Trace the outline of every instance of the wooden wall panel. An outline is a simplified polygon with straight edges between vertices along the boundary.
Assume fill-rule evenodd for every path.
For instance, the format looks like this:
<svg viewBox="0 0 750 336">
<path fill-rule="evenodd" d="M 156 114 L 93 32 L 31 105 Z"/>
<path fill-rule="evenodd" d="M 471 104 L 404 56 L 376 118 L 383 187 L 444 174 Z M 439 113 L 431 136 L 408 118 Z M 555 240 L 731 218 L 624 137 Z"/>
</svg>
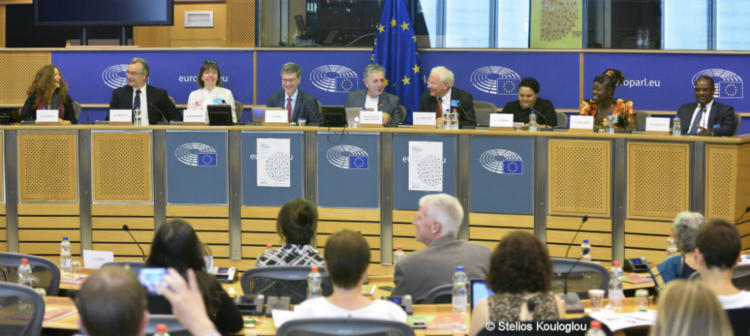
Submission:
<svg viewBox="0 0 750 336">
<path fill-rule="evenodd" d="M 598 218 L 590 217 L 579 230 L 583 218 L 579 217 L 547 216 L 547 222 L 546 241 L 551 257 L 564 257 L 570 245 L 570 249 L 568 255 L 569 258 L 577 258 L 581 256 L 581 251 L 580 246 L 584 239 L 588 239 L 592 247 L 592 260 L 600 262 L 610 262 L 612 259 L 612 237 L 611 230 L 612 226 L 611 219 L 607 218 Z M 575 235 L 575 241 L 572 240 Z M 579 232 L 577 236 L 575 232 Z"/>
<path fill-rule="evenodd" d="M 689 175 L 690 169 L 690 152 L 688 143 L 637 142 L 633 141 L 627 143 L 628 158 L 627 163 L 627 218 L 670 220 L 678 213 L 689 209 L 690 181 Z"/>
<path fill-rule="evenodd" d="M 14 51 L 3 53 L 0 59 L 0 78 L 4 79 L 0 81 L 0 104 L 5 105 L 22 105 L 27 97 L 26 91 L 32 82 L 35 73 L 43 66 L 51 63 L 51 52 L 46 52 Z M 14 80 L 6 80 L 11 78 Z"/>
<path fill-rule="evenodd" d="M 550 139 L 548 144 L 549 160 L 549 213 L 555 215 L 580 215 L 587 214 L 593 216 L 610 217 L 610 190 L 611 179 L 610 166 L 611 149 L 610 141 L 591 140 L 555 139 Z"/>
<path fill-rule="evenodd" d="M 706 161 L 705 165 L 706 173 L 706 191 L 705 195 L 706 203 L 706 218 L 722 218 L 729 221 L 734 221 L 740 215 L 737 213 L 738 207 L 738 197 L 739 161 L 739 152 L 736 146 L 712 145 L 706 145 Z M 746 206 L 746 203 L 740 203 L 739 208 Z"/>
<path fill-rule="evenodd" d="M 646 257 L 649 262 L 653 265 L 660 263 L 666 259 L 666 239 L 671 231 L 672 225 L 672 221 L 634 220 L 625 220 L 625 254 L 626 258 Z"/>
<path fill-rule="evenodd" d="M 151 142 L 151 132 L 92 132 L 92 197 L 94 203 L 153 203 L 152 185 Z"/>
<path fill-rule="evenodd" d="M 77 144 L 77 131 L 72 131 L 26 131 L 18 132 L 18 150 L 19 156 L 18 165 L 19 203 L 41 202 L 48 203 L 78 203 L 78 175 Z"/>
</svg>

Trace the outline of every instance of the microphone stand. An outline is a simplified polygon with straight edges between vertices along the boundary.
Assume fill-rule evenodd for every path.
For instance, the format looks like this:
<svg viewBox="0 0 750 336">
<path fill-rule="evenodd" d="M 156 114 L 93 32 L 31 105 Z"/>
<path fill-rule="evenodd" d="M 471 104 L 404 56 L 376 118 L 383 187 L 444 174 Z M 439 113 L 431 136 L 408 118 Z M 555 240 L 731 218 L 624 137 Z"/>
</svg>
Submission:
<svg viewBox="0 0 750 336">
<path fill-rule="evenodd" d="M 562 297 L 567 313 L 584 312 L 580 297 L 576 292 L 568 293 L 568 280 L 569 276 L 575 268 L 579 263 L 581 259 L 581 256 L 574 261 L 569 269 L 562 275 L 563 281 L 563 293 Z M 574 236 L 566 251 L 565 255 L 565 259 L 567 259 L 571 247 L 581 230 L 583 225 L 589 219 L 588 215 L 584 215 L 580 224 L 574 235 Z"/>
</svg>

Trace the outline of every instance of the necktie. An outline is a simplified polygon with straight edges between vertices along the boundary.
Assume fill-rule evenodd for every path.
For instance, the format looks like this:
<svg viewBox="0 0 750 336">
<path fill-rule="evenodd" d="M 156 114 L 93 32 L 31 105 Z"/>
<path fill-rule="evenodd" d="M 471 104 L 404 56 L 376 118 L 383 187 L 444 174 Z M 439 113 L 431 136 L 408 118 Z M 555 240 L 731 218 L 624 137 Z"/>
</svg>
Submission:
<svg viewBox="0 0 750 336">
<path fill-rule="evenodd" d="M 135 113 L 141 113 L 140 109 L 141 107 L 141 90 L 137 88 L 136 93 L 132 106 L 133 106 L 134 113 L 133 120 L 135 123 Z M 135 110 L 140 110 L 137 112 L 135 112 Z"/>
<path fill-rule="evenodd" d="M 288 121 L 292 122 L 292 103 L 291 105 L 292 99 L 293 98 L 289 97 L 287 99 L 286 109 L 288 113 Z"/>
<path fill-rule="evenodd" d="M 442 104 L 442 99 L 441 97 L 437 99 L 437 105 L 436 114 L 436 118 L 441 118 L 442 116 L 443 109 Z"/>
<path fill-rule="evenodd" d="M 697 116 L 696 116 L 691 124 L 688 134 L 690 135 L 694 135 L 697 133 L 698 127 L 703 116 L 706 110 L 706 106 L 701 104 L 701 108 Z"/>
</svg>

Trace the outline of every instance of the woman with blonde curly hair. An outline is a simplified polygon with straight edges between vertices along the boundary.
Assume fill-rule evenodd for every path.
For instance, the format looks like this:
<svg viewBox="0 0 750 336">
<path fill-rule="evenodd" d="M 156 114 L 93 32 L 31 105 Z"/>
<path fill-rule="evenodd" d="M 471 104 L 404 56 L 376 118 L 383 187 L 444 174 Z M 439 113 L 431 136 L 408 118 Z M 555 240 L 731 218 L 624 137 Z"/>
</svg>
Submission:
<svg viewBox="0 0 750 336">
<path fill-rule="evenodd" d="M 73 106 L 73 100 L 68 94 L 68 88 L 58 67 L 50 64 L 44 66 L 38 70 L 32 83 L 27 90 L 28 97 L 23 106 L 20 116 L 20 120 L 36 120 L 36 110 L 43 109 L 58 110 L 58 120 L 65 120 L 75 124 L 76 120 L 75 112 Z"/>
<path fill-rule="evenodd" d="M 593 83 L 592 92 L 593 98 L 581 101 L 580 110 L 580 114 L 594 116 L 594 130 L 607 129 L 610 119 L 615 128 L 630 130 L 637 129 L 636 125 L 635 112 L 633 108 L 633 102 L 629 100 L 614 98 L 614 94 L 615 88 L 623 84 L 625 80 L 624 74 L 618 70 L 614 69 L 609 69 L 594 78 Z"/>
<path fill-rule="evenodd" d="M 725 312 L 714 293 L 700 282 L 677 279 L 669 283 L 665 290 L 659 298 L 656 323 L 651 328 L 650 336 L 678 336 L 699 335 L 730 336 L 734 334 Z"/>
</svg>

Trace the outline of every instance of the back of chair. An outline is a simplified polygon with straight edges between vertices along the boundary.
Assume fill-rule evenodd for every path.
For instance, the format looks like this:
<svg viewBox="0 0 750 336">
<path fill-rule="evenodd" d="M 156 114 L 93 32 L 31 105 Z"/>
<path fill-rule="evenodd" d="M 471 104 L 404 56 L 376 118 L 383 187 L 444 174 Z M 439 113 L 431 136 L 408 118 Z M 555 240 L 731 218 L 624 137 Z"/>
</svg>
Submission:
<svg viewBox="0 0 750 336">
<path fill-rule="evenodd" d="M 74 100 L 73 99 L 72 103 L 76 120 L 77 120 L 81 117 L 80 116 L 82 109 L 81 104 Z"/>
<path fill-rule="evenodd" d="M 552 258 L 553 266 L 553 273 L 552 288 L 554 292 L 562 293 L 565 285 L 565 278 L 567 278 L 568 293 L 575 292 L 582 298 L 588 298 L 588 289 L 601 289 L 606 290 L 609 282 L 609 272 L 601 265 L 597 263 L 582 261 L 577 261 L 576 259 L 556 258 Z"/>
<path fill-rule="evenodd" d="M 45 309 L 45 303 L 41 296 L 31 288 L 10 283 L 0 282 L 0 306 L 2 309 L 2 318 L 0 318 L 0 334 L 5 335 L 36 336 L 40 335 L 41 333 Z"/>
<path fill-rule="evenodd" d="M 307 277 L 310 271 L 310 266 L 268 266 L 264 267 L 257 267 L 247 270 L 243 273 L 240 281 L 244 295 L 257 294 L 263 294 L 266 296 L 289 296 L 291 304 L 296 304 L 305 300 L 307 296 Z M 332 284 L 325 270 L 322 266 L 319 270 L 323 279 L 322 288 L 324 296 L 332 294 Z"/>
<path fill-rule="evenodd" d="M 557 124 L 556 128 L 568 128 L 568 117 L 566 113 L 558 111 L 554 112 L 556 113 Z"/>
<path fill-rule="evenodd" d="M 732 277 L 732 281 L 733 285 L 739 289 L 746 290 L 750 290 L 750 264 L 739 264 L 733 271 Z M 689 280 L 701 280 L 700 272 L 697 271 L 690 275 Z"/>
<path fill-rule="evenodd" d="M 452 292 L 453 284 L 449 283 L 435 287 L 427 293 L 423 302 L 419 302 L 417 303 L 431 304 L 452 303 Z"/>
<path fill-rule="evenodd" d="M 405 336 L 409 336 L 414 335 L 414 331 L 405 323 L 385 320 L 367 319 L 327 318 L 325 319 L 303 319 L 291 320 L 281 325 L 277 332 L 277 336 L 316 335 L 355 335 L 359 336 L 370 335 Z"/>
<path fill-rule="evenodd" d="M 34 280 L 33 285 L 36 287 L 42 287 L 46 289 L 46 295 L 55 296 L 59 293 L 60 275 L 60 271 L 57 265 L 47 259 L 37 256 L 17 253 L 5 252 L 0 252 L 0 276 L 8 282 L 17 283 L 18 279 L 17 274 L 17 268 L 21 263 L 21 258 L 26 258 L 32 269 Z"/>
<path fill-rule="evenodd" d="M 403 123 L 406 117 L 407 111 L 404 105 L 399 105 L 399 107 L 401 111 L 401 120 L 398 121 L 398 123 Z"/>
<path fill-rule="evenodd" d="M 234 102 L 235 113 L 236 119 L 238 123 L 240 122 L 244 112 L 242 103 L 240 101 L 236 100 Z"/>
<path fill-rule="evenodd" d="M 102 265 L 102 267 L 109 266 L 116 266 L 123 267 L 130 270 L 131 271 L 135 274 L 137 275 L 139 270 L 144 267 L 145 267 L 145 263 L 141 261 L 112 261 L 114 262 L 109 262 Z"/>
<path fill-rule="evenodd" d="M 476 124 L 480 126 L 485 126 L 489 125 L 490 115 L 492 113 L 497 113 L 497 108 L 494 104 L 490 102 L 474 100 L 474 104 L 475 114 L 476 120 Z"/>
<path fill-rule="evenodd" d="M 740 114 L 739 116 L 739 113 L 735 113 L 734 115 L 735 121 L 735 127 L 733 132 L 732 135 L 737 135 L 737 133 L 739 129 L 742 122 L 742 118 Z"/>
<path fill-rule="evenodd" d="M 646 119 L 650 116 L 648 112 L 643 111 L 640 111 L 636 112 L 636 118 L 637 128 L 635 128 L 639 131 L 645 131 L 646 125 Z"/>
</svg>

